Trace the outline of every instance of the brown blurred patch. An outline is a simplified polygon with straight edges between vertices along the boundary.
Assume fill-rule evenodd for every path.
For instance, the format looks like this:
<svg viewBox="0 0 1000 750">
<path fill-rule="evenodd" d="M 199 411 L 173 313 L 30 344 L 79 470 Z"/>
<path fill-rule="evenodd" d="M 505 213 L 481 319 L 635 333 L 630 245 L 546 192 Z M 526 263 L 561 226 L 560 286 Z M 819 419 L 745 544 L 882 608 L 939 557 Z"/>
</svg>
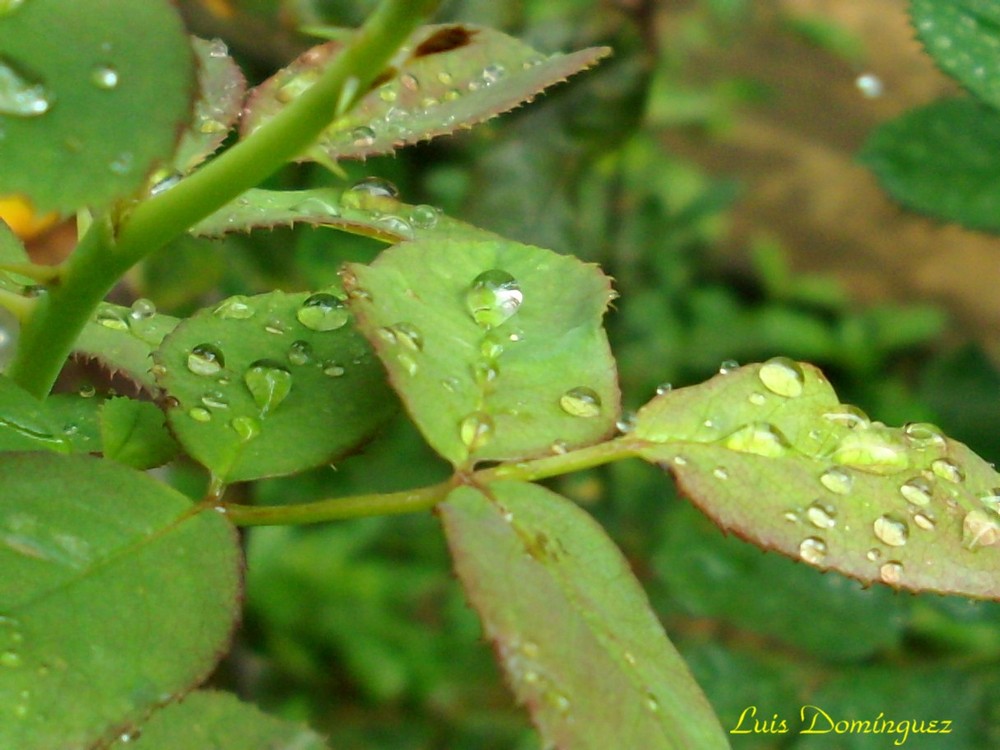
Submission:
<svg viewBox="0 0 1000 750">
<path fill-rule="evenodd" d="M 868 133 L 880 122 L 956 89 L 948 78 L 938 72 L 914 38 L 901 0 L 769 0 L 755 3 L 755 20 L 729 49 L 709 55 L 694 64 L 704 81 L 736 75 L 757 79 L 775 91 L 775 99 L 764 106 L 741 113 L 731 130 L 713 138 L 673 132 L 663 134 L 666 147 L 698 162 L 713 173 L 738 176 L 747 188 L 735 212 L 732 236 L 723 251 L 728 262 L 746 265 L 745 250 L 749 239 L 762 234 L 777 236 L 787 248 L 795 269 L 836 273 L 859 300 L 893 299 L 935 301 L 948 307 L 968 331 L 985 342 L 1000 339 L 1000 296 L 993 293 L 1000 275 L 1000 242 L 997 238 L 939 224 L 903 211 L 886 197 L 870 173 L 854 160 Z M 781 21 L 791 15 L 828 18 L 857 35 L 863 41 L 867 63 L 863 71 L 789 33 Z M 863 97 L 854 83 L 858 73 L 874 72 L 884 83 L 884 95 L 876 100 Z M 661 21 L 669 25 L 676 10 L 664 6 Z"/>
</svg>

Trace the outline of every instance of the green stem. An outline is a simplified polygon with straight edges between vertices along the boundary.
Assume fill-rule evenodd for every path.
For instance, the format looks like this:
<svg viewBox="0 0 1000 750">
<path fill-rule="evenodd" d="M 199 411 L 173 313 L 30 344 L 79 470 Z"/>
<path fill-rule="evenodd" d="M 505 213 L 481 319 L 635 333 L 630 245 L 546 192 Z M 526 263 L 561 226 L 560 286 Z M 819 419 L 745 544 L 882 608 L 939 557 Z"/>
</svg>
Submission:
<svg viewBox="0 0 1000 750">
<path fill-rule="evenodd" d="M 344 108 L 344 91 L 352 92 L 350 104 L 363 95 L 412 32 L 436 6 L 439 0 L 384 0 L 312 87 L 260 128 L 171 189 L 137 205 L 119 226 L 117 238 L 108 232 L 107 222 L 96 221 L 64 266 L 61 281 L 40 303 L 22 328 L 20 345 L 7 374 L 25 389 L 42 399 L 48 394 L 75 340 L 98 304 L 130 267 L 184 232 L 188 228 L 260 182 L 306 149 Z"/>
<path fill-rule="evenodd" d="M 362 517 L 410 513 L 428 510 L 445 498 L 455 485 L 453 479 L 439 484 L 419 489 L 385 494 L 372 494 L 322 500 L 316 502 L 282 506 L 260 506 L 232 505 L 224 506 L 226 514 L 233 523 L 239 526 L 308 524 Z"/>
<path fill-rule="evenodd" d="M 450 491 L 464 481 L 457 475 L 449 480 L 429 487 L 387 494 L 373 494 L 327 499 L 311 503 L 277 506 L 224 505 L 227 516 L 237 526 L 309 524 L 354 518 L 426 511 L 446 498 Z M 622 438 L 567 453 L 524 462 L 505 464 L 474 473 L 468 480 L 469 484 L 481 485 L 500 480 L 533 481 L 594 467 L 635 455 L 635 444 Z"/>
</svg>

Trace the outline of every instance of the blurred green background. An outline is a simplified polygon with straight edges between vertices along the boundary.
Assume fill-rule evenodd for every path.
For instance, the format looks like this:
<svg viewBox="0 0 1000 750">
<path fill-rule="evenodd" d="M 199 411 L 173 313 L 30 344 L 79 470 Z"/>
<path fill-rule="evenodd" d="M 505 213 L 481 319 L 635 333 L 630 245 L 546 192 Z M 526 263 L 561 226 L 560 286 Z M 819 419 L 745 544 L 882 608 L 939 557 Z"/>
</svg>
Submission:
<svg viewBox="0 0 1000 750">
<path fill-rule="evenodd" d="M 970 279 L 989 278 L 992 241 L 902 214 L 851 159 L 873 124 L 947 87 L 907 36 L 903 2 L 880 0 L 858 17 L 857 3 L 729 0 L 456 0 L 445 3 L 440 18 L 496 26 L 548 53 L 604 43 L 616 50 L 610 61 L 517 111 L 479 128 L 364 164 L 344 164 L 349 181 L 371 173 L 394 180 L 406 202 L 439 205 L 452 215 L 512 237 L 601 263 L 622 295 L 607 320 L 629 410 L 642 405 L 662 383 L 688 385 L 712 376 L 723 360 L 758 361 L 782 353 L 823 367 L 842 396 L 884 422 L 932 421 L 991 461 L 1000 458 L 1000 377 L 990 353 L 1000 318 Z M 903 747 L 1000 748 L 1000 605 L 860 586 L 726 537 L 681 499 L 656 468 L 630 461 L 553 482 L 596 516 L 623 550 L 728 731 L 750 705 L 762 722 L 784 717 L 790 733 L 732 735 L 733 748 L 888 748 L 899 735 L 798 735 L 799 706 L 817 704 L 837 719 L 952 720 L 950 735 L 909 735 Z M 451 571 L 442 536 L 433 516 L 353 521 L 314 528 L 253 529 L 249 534 L 245 626 L 215 681 L 274 712 L 308 721 L 330 736 L 331 747 L 396 750 L 538 748 L 539 741 L 507 692 Z M 331 283 L 342 260 L 370 260 L 380 248 L 369 240 L 304 227 L 209 242 L 186 239 L 167 248 L 130 276 L 130 289 L 179 315 L 229 294 L 320 287 Z M 356 0 L 190 0 L 180 4 L 196 34 L 224 37 L 255 82 L 310 44 L 296 29 L 308 25 L 357 25 L 374 3 Z M 423 485 L 448 474 L 402 418 L 361 455 L 306 475 L 237 488 L 258 502 L 273 504 Z M 271 187 L 343 185 L 345 181 L 314 165 L 300 165 L 273 178 Z M 856 77 L 877 67 L 885 94 L 860 89 Z"/>
</svg>

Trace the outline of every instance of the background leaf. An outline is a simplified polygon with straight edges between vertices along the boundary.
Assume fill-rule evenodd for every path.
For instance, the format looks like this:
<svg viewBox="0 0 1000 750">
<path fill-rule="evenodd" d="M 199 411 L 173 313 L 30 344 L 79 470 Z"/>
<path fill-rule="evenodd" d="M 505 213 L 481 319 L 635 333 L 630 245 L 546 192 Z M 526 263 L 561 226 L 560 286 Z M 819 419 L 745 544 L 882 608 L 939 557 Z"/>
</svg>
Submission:
<svg viewBox="0 0 1000 750">
<path fill-rule="evenodd" d="M 166 429 L 163 412 L 153 404 L 128 398 L 113 398 L 105 401 L 100 409 L 101 425 L 101 441 L 104 457 L 138 469 L 147 469 L 162 465 L 178 455 L 179 447 Z"/>
<path fill-rule="evenodd" d="M 327 747 L 319 736 L 307 728 L 269 716 L 250 704 L 240 702 L 234 695 L 212 691 L 197 691 L 186 696 L 178 703 L 172 704 L 157 712 L 135 735 L 125 734 L 111 746 L 115 750 L 175 750 L 179 748 L 211 747 L 215 750 L 323 750 Z"/>
<path fill-rule="evenodd" d="M 0 16 L 0 66 L 4 95 L 0 103 L 0 124 L 6 136 L 0 142 L 0 193 L 20 193 L 30 198 L 37 210 L 69 212 L 83 206 L 99 208 L 138 190 L 157 163 L 169 160 L 183 123 L 187 121 L 194 87 L 194 67 L 190 43 L 172 4 L 166 0 L 32 0 Z"/>
<path fill-rule="evenodd" d="M 926 50 L 943 70 L 957 79 L 969 90 L 979 98 L 995 107 L 1000 107 L 1000 62 L 996 53 L 1000 44 L 1000 7 L 991 0 L 950 0 L 944 3 L 937 0 L 911 0 L 910 5 L 913 25 Z"/>
<path fill-rule="evenodd" d="M 16 451 L 45 450 L 65 453 L 70 451 L 70 444 L 57 425 L 57 421 L 49 412 L 45 403 L 39 401 L 5 376 L 0 375 L 0 451 Z"/>
<path fill-rule="evenodd" d="M 360 329 L 374 345 L 406 407 L 432 447 L 456 465 L 472 460 L 515 458 L 592 443 L 612 433 L 620 409 L 616 370 L 600 320 L 613 296 L 608 278 L 592 265 L 539 248 L 503 241 L 431 241 L 403 243 L 382 253 L 370 267 L 349 263 L 344 273 L 345 286 Z"/>
<path fill-rule="evenodd" d="M 379 366 L 364 338 L 354 331 L 346 305 L 330 291 L 316 294 L 275 292 L 251 297 L 232 297 L 181 322 L 155 353 L 157 382 L 169 396 L 167 415 L 169 426 L 187 452 L 223 480 L 238 481 L 295 472 L 321 465 L 353 451 L 369 439 L 397 407 L 382 379 Z"/>
<path fill-rule="evenodd" d="M 767 549 L 775 549 L 821 568 L 837 570 L 866 583 L 879 581 L 897 587 L 1000 598 L 1000 583 L 994 575 L 1000 553 L 1000 515 L 997 510 L 1000 478 L 991 466 L 962 444 L 945 438 L 933 425 L 913 424 L 898 430 L 868 420 L 859 410 L 841 404 L 820 371 L 784 358 L 722 374 L 701 385 L 664 393 L 638 412 L 635 433 L 639 455 L 671 470 L 682 491 L 726 530 L 731 530 Z"/>
<path fill-rule="evenodd" d="M 392 152 L 395 148 L 468 128 L 528 101 L 544 89 L 592 65 L 611 51 L 607 48 L 592 48 L 565 55 L 543 56 L 520 41 L 493 29 L 463 25 L 436 25 L 422 28 L 400 53 L 400 61 L 386 73 L 386 80 L 365 95 L 349 113 L 333 123 L 310 153 L 321 161 L 365 157 Z M 314 47 L 252 91 L 241 125 L 245 136 L 275 115 L 289 101 L 308 88 L 342 47 L 337 41 Z"/>
<path fill-rule="evenodd" d="M 939 101 L 911 111 L 882 125 L 870 136 L 859 157 L 878 177 L 886 191 L 906 207 L 943 219 L 957 222 L 971 228 L 1000 232 L 1000 191 L 994 178 L 1000 167 L 1000 112 L 982 105 L 970 98 Z"/>
<path fill-rule="evenodd" d="M 225 648 L 236 617 L 240 582 L 240 554 L 234 529 L 214 511 L 195 513 L 190 500 L 141 473 L 108 461 L 86 457 L 38 453 L 0 455 L 0 567 L 5 571 L 0 583 L 0 703 L 8 713 L 0 724 L 0 746 L 25 750 L 89 747 L 140 724 L 152 709 L 175 698 L 206 677 Z"/>
<path fill-rule="evenodd" d="M 493 643 L 519 701 L 525 703 L 545 741 L 558 748 L 728 748 L 728 742 L 696 683 L 668 640 L 622 556 L 594 521 L 570 502 L 537 485 L 500 481 L 481 491 L 469 487 L 457 488 L 439 508 L 458 574 Z"/>
</svg>

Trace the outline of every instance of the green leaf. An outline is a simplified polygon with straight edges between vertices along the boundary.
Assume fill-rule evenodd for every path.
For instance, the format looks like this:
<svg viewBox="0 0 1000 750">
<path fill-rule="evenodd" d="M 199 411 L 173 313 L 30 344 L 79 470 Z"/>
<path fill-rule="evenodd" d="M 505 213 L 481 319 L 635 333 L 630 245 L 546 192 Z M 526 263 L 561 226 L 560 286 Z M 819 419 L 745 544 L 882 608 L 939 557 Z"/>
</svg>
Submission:
<svg viewBox="0 0 1000 750">
<path fill-rule="evenodd" d="M 65 393 L 53 394 L 46 398 L 44 405 L 46 411 L 50 414 L 53 425 L 69 444 L 73 452 L 82 453 L 102 453 L 101 422 L 100 413 L 104 400 L 86 390 L 81 393 Z"/>
<path fill-rule="evenodd" d="M 234 125 L 240 113 L 246 89 L 246 82 L 241 70 L 227 52 L 226 45 L 220 40 L 208 41 L 192 37 L 191 42 L 197 61 L 197 79 L 199 95 L 195 102 L 193 116 L 182 136 L 173 159 L 173 167 L 178 175 L 187 174 L 219 148 Z"/>
<path fill-rule="evenodd" d="M 207 676 L 225 648 L 238 612 L 241 561 L 236 535 L 224 517 L 212 510 L 195 514 L 190 500 L 142 473 L 108 461 L 86 457 L 37 453 L 0 456 L 0 570 L 0 702 L 6 713 L 0 724 L 0 747 L 33 750 L 92 747 L 141 722 L 151 710 L 185 692 Z"/>
<path fill-rule="evenodd" d="M 28 264 L 30 260 L 21 241 L 17 235 L 0 219 L 0 266 L 7 264 Z M 24 285 L 31 281 L 11 274 L 11 272 L 0 269 L 0 289 L 19 293 Z"/>
<path fill-rule="evenodd" d="M 459 576 L 493 643 L 519 701 L 525 704 L 548 745 L 575 749 L 634 748 L 653 750 L 661 748 L 728 748 L 728 742 L 702 693 L 668 639 L 626 561 L 594 520 L 567 500 L 539 486 L 516 482 L 497 482 L 482 491 L 468 487 L 458 488 L 438 507 Z"/>
<path fill-rule="evenodd" d="M 307 728 L 267 715 L 252 705 L 240 702 L 234 695 L 212 691 L 197 691 L 183 698 L 180 703 L 172 704 L 157 712 L 135 735 L 125 734 L 111 745 L 112 750 L 174 750 L 180 748 L 211 748 L 215 750 L 324 750 L 327 746 L 318 735 Z"/>
<path fill-rule="evenodd" d="M 330 227 L 390 243 L 419 239 L 494 238 L 493 234 L 443 215 L 439 209 L 428 205 L 410 205 L 402 203 L 385 193 L 395 191 L 390 184 L 378 179 L 367 179 L 344 191 L 326 188 L 297 191 L 278 191 L 252 189 L 193 227 L 190 232 L 199 236 L 220 237 L 233 232 L 248 232 L 254 229 L 301 224 Z"/>
<path fill-rule="evenodd" d="M 178 15 L 169 0 L 31 0 L 0 16 L 0 89 L 0 126 L 6 135 L 0 142 L 0 193 L 25 194 L 39 211 L 71 212 L 82 206 L 100 208 L 139 189 L 157 163 L 169 160 L 190 110 L 194 84 L 193 52 Z"/>
<path fill-rule="evenodd" d="M 305 157 L 325 161 L 391 153 L 395 148 L 455 132 L 484 121 L 530 100 L 544 89 L 591 66 L 611 51 L 607 48 L 591 48 L 565 55 L 544 56 L 521 42 L 492 29 L 465 25 L 441 25 L 423 27 L 400 53 L 396 66 L 386 71 L 380 85 L 365 94 L 348 114 L 334 122 Z M 282 107 L 309 87 L 342 47 L 337 41 L 314 47 L 252 91 L 241 123 L 244 136 L 272 118 Z"/>
<path fill-rule="evenodd" d="M 0 451 L 54 451 L 64 453 L 70 452 L 70 444 L 60 430 L 45 405 L 5 376 L 0 375 Z"/>
<path fill-rule="evenodd" d="M 427 241 L 400 244 L 383 252 L 370 267 L 350 263 L 342 274 L 360 329 L 374 345 L 406 407 L 433 449 L 457 466 L 473 460 L 520 458 L 594 443 L 613 433 L 620 409 L 616 370 L 600 320 L 614 295 L 608 278 L 595 266 L 539 248 L 503 241 Z"/>
<path fill-rule="evenodd" d="M 1000 106 L 1000 59 L 996 53 L 1000 43 L 1000 7 L 992 0 L 910 0 L 912 20 L 918 36 L 927 51 L 944 71 L 957 79 L 970 91 L 979 98 L 995 107 Z"/>
<path fill-rule="evenodd" d="M 777 357 L 761 365 L 752 365 L 719 375 L 701 385 L 665 393 L 639 410 L 633 435 L 639 455 L 672 471 L 681 490 L 721 526 L 767 549 L 774 549 L 820 568 L 836 570 L 866 583 L 882 582 L 895 587 L 1000 599 L 1000 581 L 995 574 L 1000 554 L 1000 475 L 964 445 L 944 437 L 935 426 L 917 423 L 898 430 L 870 420 L 857 409 L 842 404 L 818 369 Z"/>
<path fill-rule="evenodd" d="M 167 415 L 169 426 L 186 451 L 222 480 L 239 481 L 291 473 L 327 463 L 350 452 L 368 440 L 396 408 L 371 348 L 350 324 L 348 309 L 334 291 L 315 294 L 274 292 L 253 297 L 233 297 L 180 323 L 155 354 L 157 382 L 169 396 Z"/>
<path fill-rule="evenodd" d="M 180 319 L 157 313 L 148 300 L 139 300 L 130 308 L 104 302 L 99 306 L 93 319 L 88 322 L 74 345 L 74 355 L 80 358 L 97 361 L 113 375 L 123 375 L 151 394 L 158 395 L 159 389 L 151 370 L 153 351 L 159 346 L 165 336 L 177 326 Z"/>
<path fill-rule="evenodd" d="M 153 404 L 128 398 L 113 398 L 104 402 L 100 410 L 102 443 L 104 456 L 136 469 L 148 469 L 165 464 L 178 454 L 178 446 L 165 427 L 163 412 Z"/>
<path fill-rule="evenodd" d="M 869 138 L 859 156 L 862 162 L 872 169 L 888 193 L 906 207 L 939 218 L 960 223 L 970 228 L 1000 232 L 1000 191 L 994 179 L 1000 167 L 1000 113 L 967 98 L 938 101 L 907 113 L 880 126 Z"/>
</svg>

